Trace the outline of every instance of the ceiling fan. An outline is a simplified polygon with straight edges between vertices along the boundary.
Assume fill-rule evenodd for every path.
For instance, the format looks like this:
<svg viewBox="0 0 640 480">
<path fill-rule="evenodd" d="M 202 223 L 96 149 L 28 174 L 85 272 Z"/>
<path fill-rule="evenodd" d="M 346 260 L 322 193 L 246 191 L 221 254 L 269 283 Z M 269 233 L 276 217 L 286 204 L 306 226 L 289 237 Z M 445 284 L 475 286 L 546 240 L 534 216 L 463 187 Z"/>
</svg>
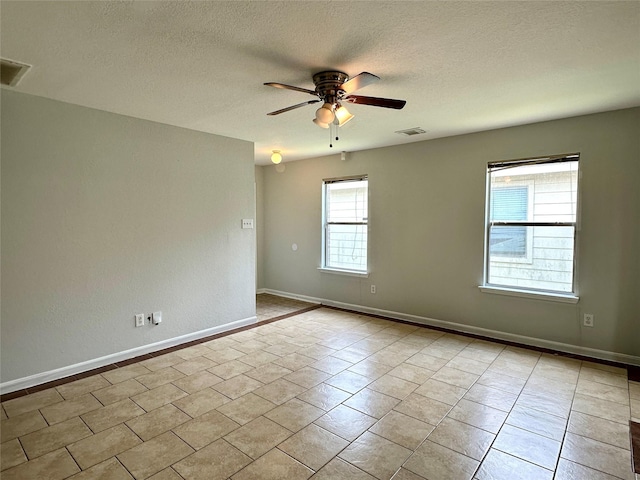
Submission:
<svg viewBox="0 0 640 480">
<path fill-rule="evenodd" d="M 340 127 L 353 118 L 352 114 L 348 112 L 342 103 L 358 104 L 397 109 L 402 109 L 407 101 L 402 100 L 354 95 L 350 94 L 381 79 L 377 76 L 367 72 L 363 72 L 351 78 L 346 73 L 339 71 L 322 71 L 313 75 L 313 81 L 316 87 L 314 90 L 273 82 L 263 83 L 265 85 L 277 88 L 286 89 L 307 93 L 319 98 L 301 103 L 268 113 L 269 116 L 277 115 L 311 104 L 323 102 L 322 106 L 316 111 L 316 116 L 312 121 L 322 128 L 328 128 L 332 124 Z"/>
</svg>

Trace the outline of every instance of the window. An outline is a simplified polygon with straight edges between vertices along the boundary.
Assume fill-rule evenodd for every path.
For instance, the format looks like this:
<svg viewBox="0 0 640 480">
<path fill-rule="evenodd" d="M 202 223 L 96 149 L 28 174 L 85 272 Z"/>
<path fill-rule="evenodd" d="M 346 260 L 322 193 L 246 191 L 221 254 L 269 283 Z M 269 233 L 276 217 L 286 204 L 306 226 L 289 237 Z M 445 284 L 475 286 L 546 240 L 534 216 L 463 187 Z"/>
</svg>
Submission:
<svg viewBox="0 0 640 480">
<path fill-rule="evenodd" d="M 363 273 L 367 273 L 368 187 L 367 175 L 347 178 L 323 180 L 323 237 L 322 268 L 332 269 Z"/>
<path fill-rule="evenodd" d="M 572 154 L 539 159 L 532 159 L 490 163 L 488 167 L 488 174 L 485 282 L 485 286 L 498 287 L 542 293 L 575 294 L 574 270 L 579 154 Z"/>
</svg>

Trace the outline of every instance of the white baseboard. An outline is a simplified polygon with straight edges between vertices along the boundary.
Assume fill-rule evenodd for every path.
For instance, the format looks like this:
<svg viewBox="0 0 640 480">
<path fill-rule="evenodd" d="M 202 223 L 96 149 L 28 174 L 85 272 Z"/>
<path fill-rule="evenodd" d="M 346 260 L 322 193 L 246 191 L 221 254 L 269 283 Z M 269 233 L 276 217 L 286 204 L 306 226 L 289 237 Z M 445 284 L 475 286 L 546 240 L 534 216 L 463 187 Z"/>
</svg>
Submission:
<svg viewBox="0 0 640 480">
<path fill-rule="evenodd" d="M 428 326 L 432 326 L 485 337 L 492 339 L 500 340 L 577 355 L 631 365 L 640 365 L 640 357 L 626 354 L 585 347 L 515 334 L 457 323 L 381 309 L 307 296 L 267 289 L 264 289 L 266 293 L 283 297 L 297 299 L 305 301 L 362 313 L 372 314 L 399 320 L 403 320 Z"/>
<path fill-rule="evenodd" d="M 61 368 L 6 382 L 0 384 L 0 393 L 4 394 L 38 385 L 77 374 L 149 353 L 210 336 L 257 323 L 257 316 L 247 318 L 222 325 L 184 335 L 123 351 Z"/>
</svg>

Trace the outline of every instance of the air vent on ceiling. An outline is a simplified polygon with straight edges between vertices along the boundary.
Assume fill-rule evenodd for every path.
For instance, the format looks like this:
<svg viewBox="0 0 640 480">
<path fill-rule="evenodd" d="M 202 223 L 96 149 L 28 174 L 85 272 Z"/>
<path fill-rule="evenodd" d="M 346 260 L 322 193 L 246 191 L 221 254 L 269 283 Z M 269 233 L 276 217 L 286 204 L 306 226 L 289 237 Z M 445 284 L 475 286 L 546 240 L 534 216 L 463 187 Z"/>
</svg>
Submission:
<svg viewBox="0 0 640 480">
<path fill-rule="evenodd" d="M 427 132 L 419 127 L 415 127 L 409 129 L 397 131 L 395 133 L 407 136 L 410 136 L 422 134 L 426 133 Z"/>
<path fill-rule="evenodd" d="M 14 61 L 1 58 L 0 61 L 0 83 L 3 85 L 12 86 L 12 87 L 16 86 L 29 69 L 32 66 Z"/>
</svg>

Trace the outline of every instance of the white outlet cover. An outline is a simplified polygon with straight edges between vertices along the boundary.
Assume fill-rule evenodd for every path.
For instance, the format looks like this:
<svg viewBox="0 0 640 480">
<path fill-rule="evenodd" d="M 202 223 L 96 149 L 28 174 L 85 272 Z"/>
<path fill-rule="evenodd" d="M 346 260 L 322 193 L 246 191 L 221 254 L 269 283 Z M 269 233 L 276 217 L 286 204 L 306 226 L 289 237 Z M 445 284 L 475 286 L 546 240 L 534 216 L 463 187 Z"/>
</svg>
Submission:
<svg viewBox="0 0 640 480">
<path fill-rule="evenodd" d="M 160 311 L 156 312 L 155 311 L 152 315 L 152 320 L 153 324 L 157 325 L 161 323 L 162 321 L 162 312 Z"/>
</svg>

